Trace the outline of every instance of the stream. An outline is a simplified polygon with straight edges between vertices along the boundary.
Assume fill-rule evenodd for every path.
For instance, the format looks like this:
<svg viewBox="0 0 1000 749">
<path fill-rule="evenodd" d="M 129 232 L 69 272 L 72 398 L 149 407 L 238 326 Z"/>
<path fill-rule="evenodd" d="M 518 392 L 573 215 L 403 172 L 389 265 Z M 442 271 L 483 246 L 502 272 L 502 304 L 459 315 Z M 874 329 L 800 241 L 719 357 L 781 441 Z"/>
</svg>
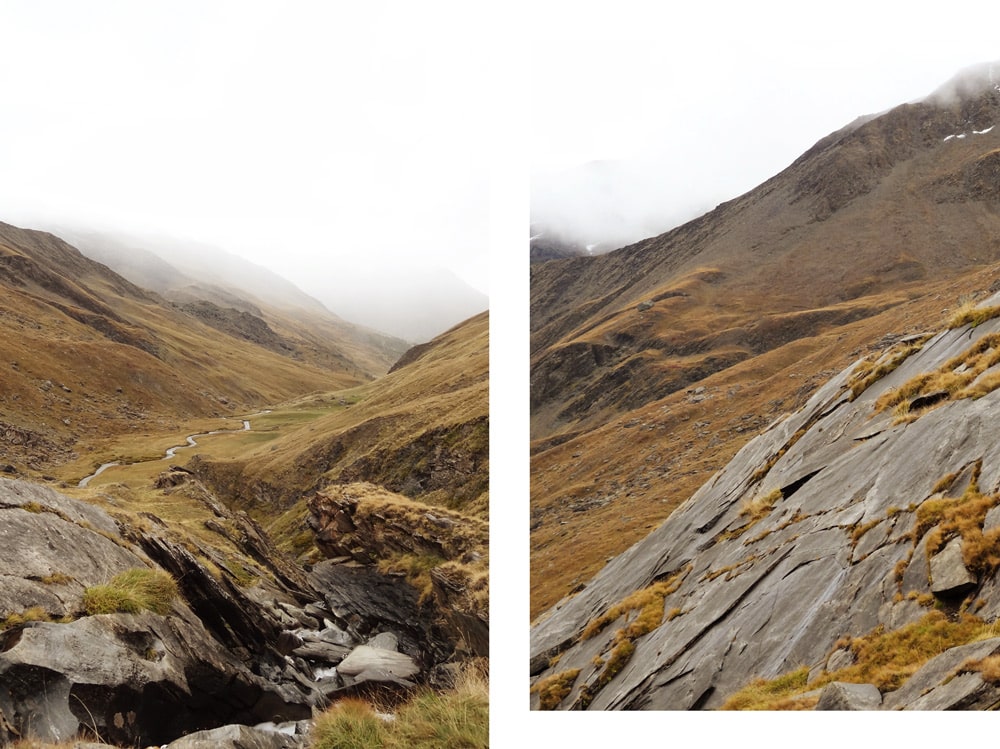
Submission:
<svg viewBox="0 0 1000 749">
<path fill-rule="evenodd" d="M 243 432 L 251 429 L 249 418 L 245 418 L 241 421 L 243 425 L 241 429 L 223 429 L 197 433 L 187 436 L 185 444 L 177 445 L 167 449 L 163 457 L 136 461 L 129 463 L 123 463 L 119 461 L 108 462 L 100 465 L 94 473 L 80 480 L 78 484 L 80 488 L 86 487 L 90 481 L 109 468 L 124 465 L 135 465 L 140 463 L 167 460 L 175 457 L 178 450 L 197 446 L 196 438 L 219 434 Z M 256 416 L 264 415 L 272 411 L 265 410 L 251 415 Z"/>
</svg>

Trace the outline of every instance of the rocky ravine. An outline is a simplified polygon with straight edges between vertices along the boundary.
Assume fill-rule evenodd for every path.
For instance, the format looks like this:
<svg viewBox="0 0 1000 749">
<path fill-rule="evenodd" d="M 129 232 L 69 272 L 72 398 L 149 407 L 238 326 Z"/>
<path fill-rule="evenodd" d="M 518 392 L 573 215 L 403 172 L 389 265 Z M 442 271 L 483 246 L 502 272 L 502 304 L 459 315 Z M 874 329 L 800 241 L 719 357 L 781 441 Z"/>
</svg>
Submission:
<svg viewBox="0 0 1000 749">
<path fill-rule="evenodd" d="M 854 657 L 840 638 L 864 636 L 879 627 L 891 633 L 938 609 L 956 620 L 965 610 L 990 623 L 1000 618 L 1000 438 L 1000 318 L 963 324 L 927 338 L 900 342 L 875 361 L 861 361 L 824 385 L 801 410 L 772 424 L 645 539 L 614 559 L 580 592 L 563 600 L 532 625 L 532 685 L 552 685 L 545 707 L 564 709 L 713 709 L 756 677 L 771 678 L 808 665 L 811 680 L 837 670 Z M 825 707 L 838 694 L 863 693 L 855 708 L 908 709 L 980 709 L 1000 706 L 1000 684 L 966 664 L 1000 652 L 1000 638 L 988 638 L 944 651 L 894 690 L 830 685 L 820 704 Z M 541 706 L 537 689 L 531 696 L 533 709 Z M 658 596 L 663 608 L 645 606 Z M 1000 305 L 1000 294 L 985 304 Z"/>
<path fill-rule="evenodd" d="M 250 517 L 215 504 L 206 528 L 228 538 L 240 550 L 238 559 L 182 539 L 153 514 L 143 513 L 142 527 L 34 483 L 0 478 L 0 682 L 0 746 L 23 736 L 60 741 L 81 733 L 118 745 L 301 747 L 314 710 L 343 695 L 378 692 L 384 700 L 419 683 L 446 678 L 456 646 L 412 588 L 355 562 L 325 560 L 307 572 L 285 561 Z M 180 593 L 163 611 L 86 615 L 85 592 L 126 570 L 167 570 L 177 582 Z M 237 568 L 251 563 L 266 574 L 250 586 Z M 196 480 L 181 469 L 165 475 L 174 483 Z"/>
</svg>

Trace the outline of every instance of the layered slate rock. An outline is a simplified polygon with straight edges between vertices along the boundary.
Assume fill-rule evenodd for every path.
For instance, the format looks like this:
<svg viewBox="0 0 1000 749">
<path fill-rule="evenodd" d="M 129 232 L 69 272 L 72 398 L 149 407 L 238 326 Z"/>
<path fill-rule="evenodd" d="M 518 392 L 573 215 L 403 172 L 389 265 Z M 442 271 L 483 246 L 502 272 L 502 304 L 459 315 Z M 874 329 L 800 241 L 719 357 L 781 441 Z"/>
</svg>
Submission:
<svg viewBox="0 0 1000 749">
<path fill-rule="evenodd" d="M 882 702 L 882 694 L 874 684 L 858 684 L 839 682 L 832 682 L 824 688 L 815 709 L 821 711 L 853 711 L 878 709 Z"/>
<path fill-rule="evenodd" d="M 928 560 L 925 540 L 932 532 L 924 502 L 941 497 L 940 483 L 947 476 L 949 502 L 973 483 L 985 498 L 1000 493 L 1000 447 L 995 426 L 1000 421 L 1000 392 L 993 390 L 974 398 L 948 398 L 926 403 L 901 419 L 889 409 L 876 410 L 875 401 L 922 373 L 933 373 L 1000 329 L 999 319 L 940 332 L 882 377 L 860 389 L 853 365 L 821 387 L 799 411 L 779 420 L 753 440 L 648 537 L 614 559 L 580 591 L 559 603 L 535 622 L 531 632 L 531 670 L 535 686 L 565 676 L 570 689 L 558 706 L 564 709 L 673 709 L 716 708 L 755 677 L 769 678 L 806 666 L 821 674 L 840 637 L 861 637 L 877 628 L 896 629 L 921 618 L 928 611 L 916 601 L 936 595 L 944 606 L 957 605 L 967 591 L 986 622 L 1000 617 L 1000 599 L 995 572 L 989 566 L 971 567 L 961 559 L 970 541 L 943 525 L 943 541 L 959 551 Z M 649 627 L 635 625 L 639 612 L 622 605 L 619 620 L 597 627 L 609 610 L 643 592 L 663 594 L 663 618 Z M 889 362 L 898 352 L 887 351 L 881 363 Z M 941 562 L 949 560 L 948 583 Z"/>
<path fill-rule="evenodd" d="M 142 529 L 42 486 L 0 477 L 0 647 L 0 745 L 24 736 L 60 742 L 78 736 L 97 736 L 118 745 L 158 745 L 280 748 L 303 745 L 303 721 L 341 696 L 384 689 L 402 695 L 426 680 L 453 656 L 456 647 L 431 611 L 420 605 L 417 592 L 396 575 L 383 575 L 373 568 L 321 563 L 308 574 L 281 557 L 260 527 L 244 515 L 213 505 L 225 537 L 245 556 L 233 559 L 210 547 L 194 550 L 157 517 L 144 512 Z M 163 610 L 87 615 L 83 592 L 133 568 L 167 571 L 176 580 L 179 596 Z M 252 584 L 238 583 L 230 565 L 256 559 L 264 573 Z"/>
<path fill-rule="evenodd" d="M 935 595 L 946 597 L 960 596 L 976 587 L 977 579 L 967 568 L 963 560 L 961 538 L 954 538 L 946 544 L 942 550 L 929 558 L 931 590 Z"/>
</svg>

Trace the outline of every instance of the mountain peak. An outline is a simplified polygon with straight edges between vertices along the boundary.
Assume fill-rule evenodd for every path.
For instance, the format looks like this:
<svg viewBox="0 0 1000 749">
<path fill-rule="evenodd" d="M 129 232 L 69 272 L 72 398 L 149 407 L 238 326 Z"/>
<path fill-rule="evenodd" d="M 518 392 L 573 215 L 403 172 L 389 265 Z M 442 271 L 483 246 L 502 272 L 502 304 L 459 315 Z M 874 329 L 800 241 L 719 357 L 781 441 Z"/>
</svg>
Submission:
<svg viewBox="0 0 1000 749">
<path fill-rule="evenodd" d="M 924 101 L 940 105 L 952 105 L 960 101 L 977 97 L 992 90 L 1000 97 L 1000 60 L 996 61 L 980 63 L 961 70 L 945 83 L 933 91 Z"/>
</svg>

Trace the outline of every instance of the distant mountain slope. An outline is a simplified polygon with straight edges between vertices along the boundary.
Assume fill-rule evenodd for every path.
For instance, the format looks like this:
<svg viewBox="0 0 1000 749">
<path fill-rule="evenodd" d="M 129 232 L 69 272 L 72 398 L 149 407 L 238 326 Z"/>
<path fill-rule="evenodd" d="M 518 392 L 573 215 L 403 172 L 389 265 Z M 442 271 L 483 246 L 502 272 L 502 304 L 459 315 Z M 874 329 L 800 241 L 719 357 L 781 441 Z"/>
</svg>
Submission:
<svg viewBox="0 0 1000 749">
<path fill-rule="evenodd" d="M 821 140 L 786 169 L 758 187 L 671 231 L 601 256 L 572 258 L 533 265 L 531 272 L 532 612 L 537 614 L 586 581 L 609 557 L 645 535 L 729 458 L 751 434 L 790 407 L 798 407 L 816 385 L 881 336 L 919 332 L 940 323 L 942 312 L 982 285 L 981 270 L 1000 259 L 1000 196 L 994 163 L 1000 150 L 1000 90 L 985 72 L 953 82 L 925 100 L 856 121 Z M 622 439 L 634 448 L 620 451 Z"/>
<path fill-rule="evenodd" d="M 61 226 L 54 231 L 75 244 L 88 256 L 107 265 L 134 282 L 179 303 L 208 302 L 221 308 L 231 308 L 265 318 L 294 337 L 310 339 L 308 348 L 321 362 L 339 360 L 341 365 L 349 361 L 369 375 L 382 374 L 408 347 L 403 340 L 349 322 L 332 313 L 320 302 L 275 273 L 232 254 L 208 245 L 165 238 L 135 237 Z"/>
<path fill-rule="evenodd" d="M 0 418 L 6 429 L 7 461 L 16 467 L 42 470 L 102 438 L 187 417 L 222 415 L 316 391 L 353 386 L 370 378 L 360 367 L 344 357 L 309 355 L 303 340 L 285 335 L 285 330 L 270 330 L 270 344 L 281 341 L 293 350 L 278 353 L 242 330 L 225 330 L 141 288 L 52 235 L 0 224 L 0 322 L 0 347 L 5 353 L 0 375 Z M 252 315 L 243 321 L 262 332 L 268 325 Z"/>
<path fill-rule="evenodd" d="M 196 471 L 226 499 L 246 507 L 260 507 L 261 497 L 284 510 L 312 491 L 331 483 L 370 482 L 428 504 L 437 504 L 485 518 L 488 510 L 489 440 L 488 370 L 489 362 L 489 315 L 484 312 L 411 351 L 390 374 L 357 390 L 343 408 L 233 461 L 198 465 Z"/>
<path fill-rule="evenodd" d="M 533 706 L 568 709 L 708 709 L 751 705 L 771 709 L 811 709 L 819 703 L 843 705 L 826 709 L 994 709 L 1000 699 L 1000 686 L 991 668 L 1000 655 L 996 626 L 1000 612 L 1000 461 L 993 427 L 1000 411 L 1000 296 L 995 295 L 976 310 L 953 316 L 949 330 L 900 340 L 861 359 L 825 383 L 803 407 L 767 427 L 647 537 L 610 562 L 591 582 L 538 619 L 532 631 Z"/>
</svg>

